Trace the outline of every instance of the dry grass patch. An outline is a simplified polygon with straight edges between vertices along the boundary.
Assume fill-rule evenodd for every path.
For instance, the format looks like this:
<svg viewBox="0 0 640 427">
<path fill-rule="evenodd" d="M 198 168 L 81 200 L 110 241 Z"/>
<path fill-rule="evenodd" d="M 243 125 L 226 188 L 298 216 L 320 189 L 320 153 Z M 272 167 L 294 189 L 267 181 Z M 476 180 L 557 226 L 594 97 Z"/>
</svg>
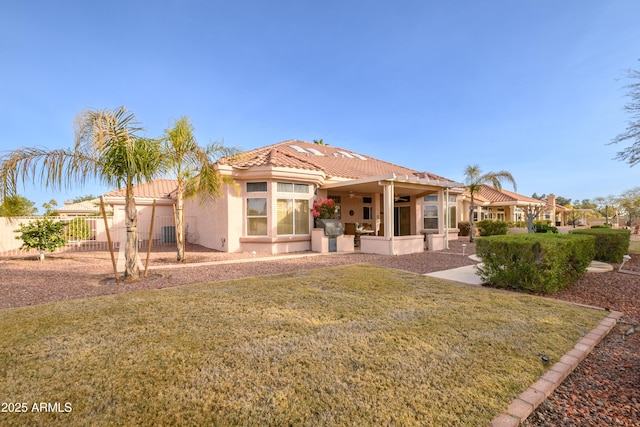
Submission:
<svg viewBox="0 0 640 427">
<path fill-rule="evenodd" d="M 0 413 L 0 424 L 7 425 L 259 425 L 485 425 L 546 370 L 539 356 L 545 354 L 554 362 L 605 316 L 603 312 L 536 297 L 462 285 L 433 278 L 365 265 L 354 266 L 320 269 L 291 274 L 139 292 L 0 311 L 0 328 L 4 337 L 0 353 L 0 397 L 2 402 L 51 402 L 71 403 L 71 413 Z"/>
<path fill-rule="evenodd" d="M 638 240 L 634 240 L 630 242 L 629 249 L 629 253 L 631 253 L 640 254 L 640 241 Z"/>
</svg>

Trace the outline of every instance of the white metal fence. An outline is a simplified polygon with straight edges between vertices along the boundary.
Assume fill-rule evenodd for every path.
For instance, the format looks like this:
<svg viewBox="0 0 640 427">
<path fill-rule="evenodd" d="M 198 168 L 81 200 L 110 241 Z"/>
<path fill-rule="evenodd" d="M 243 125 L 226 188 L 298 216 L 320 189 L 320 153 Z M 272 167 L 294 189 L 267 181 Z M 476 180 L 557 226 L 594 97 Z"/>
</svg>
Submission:
<svg viewBox="0 0 640 427">
<path fill-rule="evenodd" d="M 56 251 L 105 251 L 109 249 L 104 219 L 100 217 L 49 217 L 55 221 L 61 221 L 66 223 L 65 230 L 66 245 Z M 18 239 L 19 235 L 16 231 L 23 224 L 42 218 L 34 216 L 9 219 L 0 217 L 0 256 L 14 256 L 28 254 L 36 254 L 37 250 L 25 251 L 21 250 L 22 240 Z M 173 216 L 155 216 L 151 241 L 152 247 L 171 246 L 176 246 L 176 238 L 175 225 Z M 108 217 L 107 221 L 114 250 L 118 249 L 126 241 L 126 226 L 122 223 L 113 224 L 113 217 Z M 138 244 L 140 250 L 148 248 L 149 238 L 150 222 L 138 223 Z M 193 242 L 196 230 L 196 217 L 185 217 L 185 238 L 187 242 Z"/>
</svg>

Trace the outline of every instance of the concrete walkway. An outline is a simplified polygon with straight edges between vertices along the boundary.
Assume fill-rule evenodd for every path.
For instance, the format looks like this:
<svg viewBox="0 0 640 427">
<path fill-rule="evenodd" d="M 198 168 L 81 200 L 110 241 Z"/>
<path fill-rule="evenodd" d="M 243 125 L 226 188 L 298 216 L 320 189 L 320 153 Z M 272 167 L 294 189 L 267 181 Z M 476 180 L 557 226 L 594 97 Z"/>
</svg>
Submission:
<svg viewBox="0 0 640 427">
<path fill-rule="evenodd" d="M 434 272 L 425 274 L 427 276 L 445 279 L 461 283 L 478 286 L 482 285 L 483 283 L 477 273 L 476 265 L 470 265 L 452 269 Z"/>
</svg>

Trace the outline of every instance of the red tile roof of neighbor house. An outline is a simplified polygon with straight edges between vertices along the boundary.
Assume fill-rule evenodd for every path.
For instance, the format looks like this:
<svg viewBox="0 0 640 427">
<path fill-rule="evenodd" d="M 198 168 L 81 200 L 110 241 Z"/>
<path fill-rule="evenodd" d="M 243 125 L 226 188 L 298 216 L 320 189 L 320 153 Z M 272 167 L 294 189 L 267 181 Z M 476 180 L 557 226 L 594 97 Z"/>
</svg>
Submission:
<svg viewBox="0 0 640 427">
<path fill-rule="evenodd" d="M 540 200 L 525 196 L 512 192 L 503 189 L 499 190 L 489 185 L 483 184 L 479 192 L 474 195 L 474 200 L 481 202 L 497 203 L 500 202 L 523 202 L 533 204 L 538 204 L 545 203 L 545 201 Z M 468 198 L 470 198 L 470 194 L 467 189 L 464 194 Z"/>
<path fill-rule="evenodd" d="M 100 198 L 95 198 L 95 199 L 74 203 L 70 201 L 65 201 L 65 205 L 61 207 L 54 210 L 60 214 L 91 214 L 100 212 Z M 109 206 L 105 206 L 106 210 L 109 212 L 112 208 Z"/>
<path fill-rule="evenodd" d="M 235 156 L 220 159 L 218 163 L 240 168 L 245 168 L 257 166 L 269 166 L 321 171 L 329 177 L 336 177 L 354 179 L 376 176 L 392 173 L 401 176 L 405 175 L 436 180 L 452 181 L 437 175 L 425 172 L 421 172 L 337 147 L 312 143 L 296 140 L 289 140 L 275 144 L 241 153 Z"/>
<path fill-rule="evenodd" d="M 134 197 L 138 198 L 161 199 L 171 199 L 171 193 L 177 188 L 177 180 L 169 179 L 156 179 L 156 180 L 146 183 L 135 185 L 133 189 Z M 111 191 L 106 193 L 104 197 L 125 197 L 126 193 L 126 188 L 119 188 L 121 189 Z"/>
</svg>

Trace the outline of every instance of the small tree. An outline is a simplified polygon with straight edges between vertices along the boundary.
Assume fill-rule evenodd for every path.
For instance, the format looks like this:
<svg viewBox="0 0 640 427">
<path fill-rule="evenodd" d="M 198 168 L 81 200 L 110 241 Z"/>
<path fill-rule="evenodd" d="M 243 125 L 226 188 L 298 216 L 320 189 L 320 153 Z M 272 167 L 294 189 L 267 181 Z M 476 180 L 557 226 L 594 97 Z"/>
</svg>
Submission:
<svg viewBox="0 0 640 427">
<path fill-rule="evenodd" d="M 44 261 L 45 255 L 45 250 L 52 252 L 56 249 L 65 245 L 66 241 L 64 234 L 64 228 L 65 224 L 61 222 L 55 222 L 49 217 L 45 217 L 26 224 L 21 223 L 19 229 L 14 231 L 21 234 L 15 239 L 23 241 L 22 250 L 39 249 L 39 259 Z"/>
<path fill-rule="evenodd" d="M 628 216 L 628 226 L 636 219 L 640 218 L 640 187 L 635 187 L 635 188 L 628 190 L 624 192 L 617 198 L 617 202 L 621 209 L 623 213 Z"/>
<path fill-rule="evenodd" d="M 35 215 L 37 212 L 37 208 L 34 207 L 34 202 L 31 201 L 22 196 L 15 195 L 4 198 L 0 204 L 0 217 L 11 217 Z"/>
<path fill-rule="evenodd" d="M 528 233 L 535 233 L 536 231 L 534 221 L 542 211 L 544 209 L 544 205 L 536 205 L 528 204 L 525 209 L 525 219 Z"/>
<path fill-rule="evenodd" d="M 510 172 L 504 170 L 496 172 L 491 172 L 483 173 L 478 165 L 474 164 L 475 165 L 468 165 L 464 171 L 465 181 L 470 197 L 469 219 L 470 223 L 470 242 L 474 242 L 475 226 L 474 214 L 475 206 L 475 195 L 480 192 L 483 184 L 492 184 L 494 188 L 501 190 L 503 181 L 510 182 L 513 186 L 515 191 L 516 187 L 515 180 Z"/>
<path fill-rule="evenodd" d="M 624 107 L 625 111 L 631 116 L 625 131 L 614 138 L 609 144 L 616 144 L 622 142 L 631 142 L 630 146 L 617 153 L 616 159 L 624 161 L 632 167 L 640 163 L 640 70 L 627 70 L 626 77 L 634 82 L 625 86 L 626 94 L 630 100 Z"/>
</svg>

